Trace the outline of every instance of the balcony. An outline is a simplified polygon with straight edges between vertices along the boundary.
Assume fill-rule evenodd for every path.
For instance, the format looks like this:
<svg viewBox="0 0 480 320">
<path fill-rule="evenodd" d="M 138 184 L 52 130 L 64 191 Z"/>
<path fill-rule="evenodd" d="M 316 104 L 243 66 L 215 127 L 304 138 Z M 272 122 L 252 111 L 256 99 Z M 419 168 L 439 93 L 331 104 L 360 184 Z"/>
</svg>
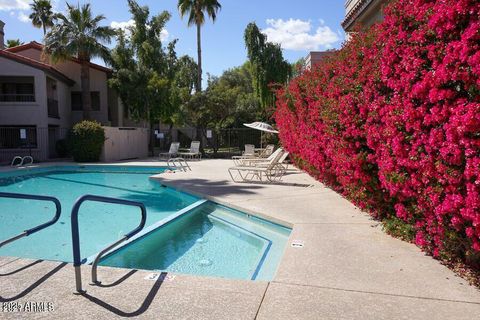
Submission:
<svg viewBox="0 0 480 320">
<path fill-rule="evenodd" d="M 58 101 L 53 99 L 47 99 L 48 115 L 49 118 L 55 118 L 60 119 L 59 114 Z"/>
<path fill-rule="evenodd" d="M 0 102 L 35 102 L 35 95 L 33 94 L 6 94 L 2 93 L 1 95 L 0 93 Z"/>
<path fill-rule="evenodd" d="M 383 14 L 382 10 L 383 6 L 390 2 L 390 0 L 346 0 L 345 3 L 345 8 L 346 12 L 344 20 L 341 24 L 346 32 L 353 32 L 359 25 L 362 29 L 366 29 L 375 23 L 383 20 Z"/>
</svg>

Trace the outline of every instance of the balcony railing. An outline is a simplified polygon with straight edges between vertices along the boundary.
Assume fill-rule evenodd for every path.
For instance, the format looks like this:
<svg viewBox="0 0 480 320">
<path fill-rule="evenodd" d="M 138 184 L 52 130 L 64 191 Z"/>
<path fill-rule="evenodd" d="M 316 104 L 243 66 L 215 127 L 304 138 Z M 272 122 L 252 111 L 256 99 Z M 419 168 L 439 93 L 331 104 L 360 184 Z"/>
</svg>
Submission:
<svg viewBox="0 0 480 320">
<path fill-rule="evenodd" d="M 48 115 L 48 117 L 53 118 L 59 118 L 59 114 L 58 101 L 53 99 L 47 99 Z"/>
<path fill-rule="evenodd" d="M 35 102 L 35 95 L 33 94 L 0 94 L 0 102 Z"/>
</svg>

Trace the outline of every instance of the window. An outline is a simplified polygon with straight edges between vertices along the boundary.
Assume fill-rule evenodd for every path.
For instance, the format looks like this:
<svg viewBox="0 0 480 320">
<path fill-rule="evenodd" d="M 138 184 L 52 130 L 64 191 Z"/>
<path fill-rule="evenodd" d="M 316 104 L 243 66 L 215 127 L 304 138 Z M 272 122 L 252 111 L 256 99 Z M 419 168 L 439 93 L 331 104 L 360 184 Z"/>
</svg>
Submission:
<svg viewBox="0 0 480 320">
<path fill-rule="evenodd" d="M 71 107 L 73 111 L 82 111 L 83 109 L 82 97 L 82 93 L 80 92 L 72 92 L 71 95 Z M 100 93 L 97 91 L 92 91 L 91 93 L 90 91 L 91 101 L 91 110 L 94 111 L 99 111 L 100 109 Z"/>
<path fill-rule="evenodd" d="M 0 77 L 0 102 L 35 102 L 34 77 Z"/>
<path fill-rule="evenodd" d="M 30 148 L 37 148 L 37 133 L 36 126 L 10 126 L 6 127 L 0 127 L 0 149 L 7 149 Z"/>
</svg>

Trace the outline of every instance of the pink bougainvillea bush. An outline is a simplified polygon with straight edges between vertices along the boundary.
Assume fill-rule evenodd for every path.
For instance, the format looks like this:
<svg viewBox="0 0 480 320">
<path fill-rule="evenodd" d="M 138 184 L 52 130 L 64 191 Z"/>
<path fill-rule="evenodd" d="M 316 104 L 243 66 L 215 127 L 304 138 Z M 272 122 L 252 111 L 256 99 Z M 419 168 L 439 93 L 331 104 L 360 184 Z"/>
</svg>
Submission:
<svg viewBox="0 0 480 320">
<path fill-rule="evenodd" d="M 359 32 L 337 52 L 326 59 L 311 71 L 307 71 L 290 82 L 288 86 L 277 91 L 276 121 L 284 147 L 293 154 L 298 165 L 379 218 L 395 217 L 414 227 L 416 244 L 435 256 L 453 254 L 469 260 L 478 260 L 480 249 L 480 3 L 476 0 L 404 0 L 395 2 L 385 9 L 385 21 L 366 32 Z"/>
</svg>

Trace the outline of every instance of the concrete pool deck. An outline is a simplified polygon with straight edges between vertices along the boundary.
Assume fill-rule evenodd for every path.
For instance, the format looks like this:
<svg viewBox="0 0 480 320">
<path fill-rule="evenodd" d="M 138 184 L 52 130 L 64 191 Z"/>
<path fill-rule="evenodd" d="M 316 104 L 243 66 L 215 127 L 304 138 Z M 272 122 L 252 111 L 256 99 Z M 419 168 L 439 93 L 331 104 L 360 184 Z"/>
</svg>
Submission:
<svg viewBox="0 0 480 320">
<path fill-rule="evenodd" d="M 299 170 L 290 170 L 281 184 L 232 183 L 226 169 L 233 164 L 230 160 L 203 160 L 198 162 L 190 162 L 193 171 L 162 174 L 154 177 L 165 185 L 202 196 L 220 203 L 291 226 L 293 230 L 275 278 L 270 282 L 256 282 L 171 274 L 152 281 L 145 279 L 152 272 L 99 267 L 99 276 L 106 284 L 113 283 L 113 287 L 96 287 L 88 285 L 90 267 L 83 267 L 86 296 L 74 295 L 74 281 L 72 265 L 64 263 L 0 257 L 0 305 L 5 306 L 30 302 L 52 302 L 55 309 L 51 312 L 30 313 L 6 312 L 0 309 L 0 318 L 105 318 L 138 316 L 149 319 L 417 319 L 476 319 L 480 313 L 480 291 L 431 258 L 426 256 L 415 246 L 390 237 L 384 233 L 378 223 L 337 194 Z M 131 165 L 158 165 L 158 162 L 130 162 Z M 303 247 L 295 248 L 290 245 L 295 240 L 303 241 Z"/>
</svg>

